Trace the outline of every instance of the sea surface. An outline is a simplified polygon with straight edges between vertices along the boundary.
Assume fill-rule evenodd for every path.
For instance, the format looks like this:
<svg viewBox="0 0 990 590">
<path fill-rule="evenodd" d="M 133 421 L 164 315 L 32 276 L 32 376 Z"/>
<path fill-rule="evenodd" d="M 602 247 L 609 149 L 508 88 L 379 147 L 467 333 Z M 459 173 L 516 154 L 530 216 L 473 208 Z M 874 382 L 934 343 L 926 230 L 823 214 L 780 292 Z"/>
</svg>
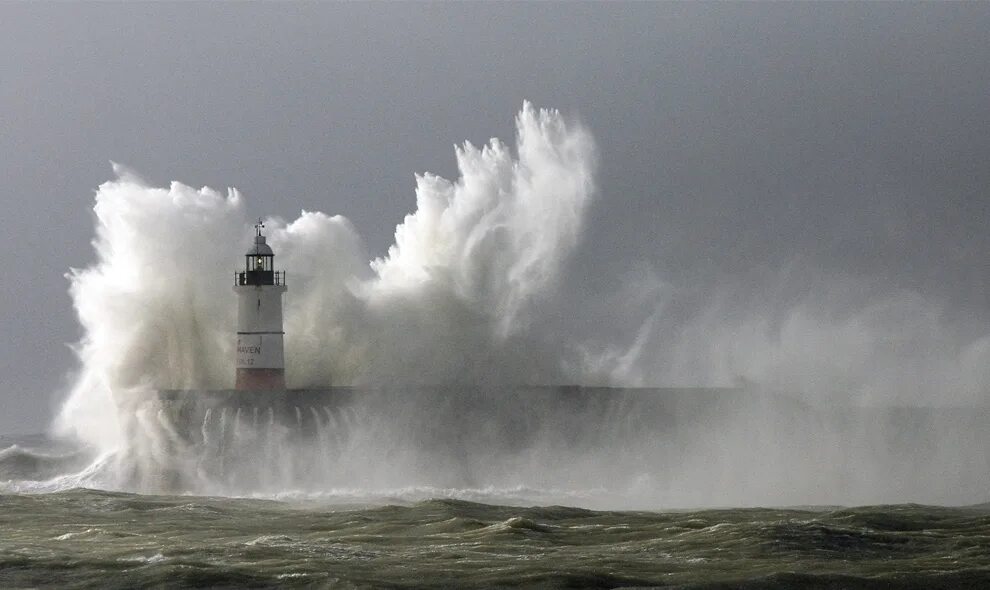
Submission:
<svg viewBox="0 0 990 590">
<path fill-rule="evenodd" d="M 71 455 L 31 451 L 41 440 L 0 440 L 0 588 L 594 588 L 643 587 L 717 588 L 990 588 L 990 505 L 947 507 L 908 504 L 854 507 L 728 508 L 697 510 L 612 511 L 544 504 L 539 490 L 436 490 L 434 499 L 424 489 L 357 501 L 340 497 L 288 496 L 282 500 L 181 495 L 147 495 L 79 488 L 57 490 L 27 485 L 29 475 L 44 476 L 72 459 Z"/>
<path fill-rule="evenodd" d="M 906 505 L 821 509 L 723 509 L 692 511 L 594 511 L 562 506 L 500 506 L 447 498 L 377 506 L 339 506 L 246 499 L 176 496 L 151 496 L 78 489 L 52 494 L 0 494 L 0 588 L 278 587 L 402 588 L 457 587 L 609 588 L 654 586 L 692 588 L 976 588 L 990 587 L 990 506 L 951 508 Z"/>
</svg>

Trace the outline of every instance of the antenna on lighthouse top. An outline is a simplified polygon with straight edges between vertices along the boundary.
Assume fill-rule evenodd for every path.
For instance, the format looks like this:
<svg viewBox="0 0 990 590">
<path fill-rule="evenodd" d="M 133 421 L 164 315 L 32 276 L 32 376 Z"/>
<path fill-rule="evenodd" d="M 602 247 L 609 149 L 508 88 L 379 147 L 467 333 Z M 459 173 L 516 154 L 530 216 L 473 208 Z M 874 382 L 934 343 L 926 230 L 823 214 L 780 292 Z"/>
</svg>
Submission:
<svg viewBox="0 0 990 590">
<path fill-rule="evenodd" d="M 265 226 L 263 222 L 262 218 L 259 217 L 258 222 L 255 226 L 256 230 L 256 236 L 260 236 L 262 235 L 261 231 Z"/>
</svg>

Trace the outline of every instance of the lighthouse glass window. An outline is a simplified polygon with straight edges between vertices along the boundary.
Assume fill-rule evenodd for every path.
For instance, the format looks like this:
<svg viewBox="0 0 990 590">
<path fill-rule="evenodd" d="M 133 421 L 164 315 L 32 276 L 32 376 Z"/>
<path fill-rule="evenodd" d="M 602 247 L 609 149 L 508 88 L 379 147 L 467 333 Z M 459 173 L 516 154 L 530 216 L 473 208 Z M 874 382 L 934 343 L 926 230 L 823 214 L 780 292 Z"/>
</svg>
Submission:
<svg viewBox="0 0 990 590">
<path fill-rule="evenodd" d="M 248 271 L 262 271 L 271 270 L 271 257 L 263 256 L 257 256 L 253 257 L 248 257 Z"/>
</svg>

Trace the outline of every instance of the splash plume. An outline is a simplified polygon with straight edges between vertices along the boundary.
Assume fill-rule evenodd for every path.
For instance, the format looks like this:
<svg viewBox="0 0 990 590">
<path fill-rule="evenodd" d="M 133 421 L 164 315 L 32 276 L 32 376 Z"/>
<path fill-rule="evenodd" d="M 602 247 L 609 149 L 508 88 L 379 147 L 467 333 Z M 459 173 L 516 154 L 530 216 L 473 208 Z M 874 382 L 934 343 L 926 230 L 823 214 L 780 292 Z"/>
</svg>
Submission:
<svg viewBox="0 0 990 590">
<path fill-rule="evenodd" d="M 518 347 L 527 337 L 527 315 L 552 296 L 562 265 L 577 242 L 593 191 L 594 144 L 586 129 L 551 110 L 538 110 L 526 102 L 518 115 L 515 153 L 496 138 L 480 149 L 467 143 L 455 150 L 460 177 L 453 182 L 428 173 L 417 177 L 416 208 L 396 229 L 395 242 L 386 255 L 367 264 L 362 241 L 348 219 L 305 210 L 296 221 L 269 220 L 270 240 L 294 280 L 285 308 L 289 386 L 326 386 L 332 383 L 391 380 L 432 383 L 494 377 L 521 382 L 557 375 L 559 360 Z M 106 448 L 120 443 L 114 400 L 140 388 L 222 388 L 232 384 L 233 304 L 226 275 L 238 260 L 247 225 L 243 200 L 233 188 L 224 195 L 207 187 L 197 190 L 174 181 L 169 188 L 154 188 L 123 167 L 114 165 L 117 178 L 100 186 L 96 194 L 96 263 L 69 273 L 70 292 L 85 335 L 75 349 L 81 363 L 79 376 L 57 420 L 57 429 Z"/>
</svg>

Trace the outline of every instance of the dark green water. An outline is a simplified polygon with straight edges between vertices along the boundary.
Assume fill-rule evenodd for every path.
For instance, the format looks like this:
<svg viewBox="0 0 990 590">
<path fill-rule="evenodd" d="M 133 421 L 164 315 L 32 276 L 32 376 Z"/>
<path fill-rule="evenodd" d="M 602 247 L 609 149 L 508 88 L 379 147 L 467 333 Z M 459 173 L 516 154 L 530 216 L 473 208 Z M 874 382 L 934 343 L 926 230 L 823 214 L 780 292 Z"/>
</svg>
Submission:
<svg viewBox="0 0 990 590">
<path fill-rule="evenodd" d="M 440 499 L 399 506 L 331 506 L 244 499 L 138 495 L 79 489 L 47 494 L 0 494 L 0 588 L 284 587 L 397 588 L 460 587 L 607 588 L 637 586 L 668 586 L 690 588 L 990 588 L 990 506 L 962 508 L 903 505 L 820 510 L 737 509 L 672 512 L 592 511 L 566 507 L 509 507 Z"/>
</svg>

